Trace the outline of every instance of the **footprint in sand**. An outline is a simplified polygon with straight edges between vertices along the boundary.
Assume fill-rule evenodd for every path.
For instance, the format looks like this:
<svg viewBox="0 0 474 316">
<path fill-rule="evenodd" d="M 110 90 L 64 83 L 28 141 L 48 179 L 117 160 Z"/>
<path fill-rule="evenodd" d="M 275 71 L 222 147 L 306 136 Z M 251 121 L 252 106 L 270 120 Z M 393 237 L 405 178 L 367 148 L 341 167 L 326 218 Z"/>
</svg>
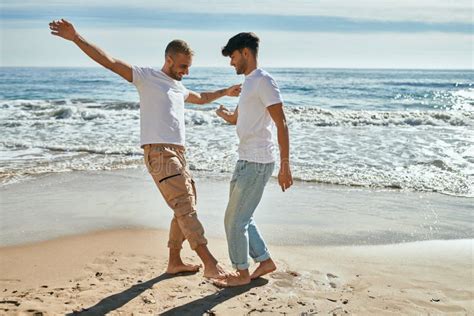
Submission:
<svg viewBox="0 0 474 316">
<path fill-rule="evenodd" d="M 0 304 L 9 304 L 13 305 L 17 307 L 20 306 L 21 303 L 19 301 L 13 300 L 2 300 L 4 301 L 0 301 Z"/>
<path fill-rule="evenodd" d="M 0 279 L 0 282 L 11 283 L 17 283 L 22 281 L 19 279 Z"/>
<path fill-rule="evenodd" d="M 275 281 L 274 284 L 277 287 L 284 288 L 288 288 L 292 287 L 293 282 L 286 280 L 277 280 L 279 281 Z"/>
<path fill-rule="evenodd" d="M 285 288 L 292 287 L 296 277 L 299 277 L 300 275 L 299 273 L 292 271 L 289 270 L 285 271 L 280 271 L 274 272 L 269 276 L 272 278 L 277 280 L 273 284 L 278 287 Z"/>
<path fill-rule="evenodd" d="M 270 277 L 276 279 L 283 279 L 287 280 L 292 279 L 301 275 L 297 272 L 287 270 L 285 271 L 280 271 L 274 272 L 270 274 Z"/>
<path fill-rule="evenodd" d="M 327 273 L 326 276 L 326 278 L 328 282 L 330 287 L 334 289 L 340 286 L 340 282 L 337 280 L 335 279 L 338 279 L 338 276 L 331 273 Z"/>
</svg>

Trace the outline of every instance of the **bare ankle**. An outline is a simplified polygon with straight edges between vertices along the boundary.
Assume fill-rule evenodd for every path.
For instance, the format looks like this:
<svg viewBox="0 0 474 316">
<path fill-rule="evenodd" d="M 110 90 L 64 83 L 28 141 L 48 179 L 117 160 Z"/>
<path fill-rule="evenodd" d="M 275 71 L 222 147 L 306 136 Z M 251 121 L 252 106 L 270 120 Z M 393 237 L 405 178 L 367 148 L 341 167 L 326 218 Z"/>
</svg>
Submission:
<svg viewBox="0 0 474 316">
<path fill-rule="evenodd" d="M 270 258 L 269 258 L 265 260 L 260 262 L 260 264 L 265 265 L 271 265 L 275 266 L 275 265 L 274 261 Z"/>
<path fill-rule="evenodd" d="M 200 245 L 195 249 L 194 249 L 198 256 L 199 256 L 205 267 L 216 267 L 218 262 L 215 258 L 210 252 L 206 245 Z"/>
<path fill-rule="evenodd" d="M 181 253 L 181 249 L 174 248 L 170 248 L 169 251 L 169 261 L 168 265 L 176 265 L 183 264 L 180 254 Z"/>
<path fill-rule="evenodd" d="M 241 270 L 237 269 L 237 273 L 239 274 L 239 277 L 244 278 L 250 278 L 250 274 L 248 269 Z"/>
</svg>

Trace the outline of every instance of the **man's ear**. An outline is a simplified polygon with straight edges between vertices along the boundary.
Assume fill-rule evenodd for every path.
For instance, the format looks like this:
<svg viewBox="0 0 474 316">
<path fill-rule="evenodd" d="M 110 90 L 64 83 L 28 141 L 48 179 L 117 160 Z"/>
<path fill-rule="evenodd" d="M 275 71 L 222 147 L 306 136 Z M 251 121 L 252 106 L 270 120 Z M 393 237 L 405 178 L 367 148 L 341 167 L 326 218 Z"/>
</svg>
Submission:
<svg viewBox="0 0 474 316">
<path fill-rule="evenodd" d="M 165 59 L 167 64 L 171 66 L 171 64 L 172 66 L 174 62 L 171 56 L 170 55 L 166 55 Z"/>
</svg>

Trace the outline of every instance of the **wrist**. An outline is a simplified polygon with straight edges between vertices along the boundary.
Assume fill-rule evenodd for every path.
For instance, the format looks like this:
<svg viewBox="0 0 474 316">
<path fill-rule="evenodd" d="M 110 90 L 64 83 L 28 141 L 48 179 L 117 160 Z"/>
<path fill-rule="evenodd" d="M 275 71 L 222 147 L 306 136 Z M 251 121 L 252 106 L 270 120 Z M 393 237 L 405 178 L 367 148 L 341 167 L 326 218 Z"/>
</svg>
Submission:
<svg viewBox="0 0 474 316">
<path fill-rule="evenodd" d="M 290 172 L 291 168 L 290 169 L 290 164 L 288 160 L 284 160 L 286 161 L 281 161 L 280 164 L 280 171 L 285 172 Z"/>
<path fill-rule="evenodd" d="M 72 39 L 70 40 L 75 43 L 76 43 L 78 42 L 80 37 L 78 33 L 75 33 Z"/>
</svg>

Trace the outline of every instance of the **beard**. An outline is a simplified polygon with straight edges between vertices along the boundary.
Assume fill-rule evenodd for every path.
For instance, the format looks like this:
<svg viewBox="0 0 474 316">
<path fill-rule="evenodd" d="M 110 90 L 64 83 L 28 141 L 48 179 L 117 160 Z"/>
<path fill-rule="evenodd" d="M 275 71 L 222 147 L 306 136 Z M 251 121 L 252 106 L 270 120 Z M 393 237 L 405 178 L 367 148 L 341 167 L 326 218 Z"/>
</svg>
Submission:
<svg viewBox="0 0 474 316">
<path fill-rule="evenodd" d="M 236 65 L 235 69 L 238 76 L 239 75 L 244 74 L 247 67 L 247 62 L 244 60 L 242 60 L 242 62 L 240 64 Z"/>
<path fill-rule="evenodd" d="M 180 81 L 181 81 L 183 76 L 179 75 L 179 71 L 174 67 L 175 65 L 174 60 L 173 62 L 168 68 L 168 76 L 175 80 Z"/>
<path fill-rule="evenodd" d="M 182 80 L 182 76 L 179 75 L 178 72 L 177 72 L 172 69 L 170 69 L 170 77 L 174 79 L 175 80 L 180 81 Z"/>
</svg>

